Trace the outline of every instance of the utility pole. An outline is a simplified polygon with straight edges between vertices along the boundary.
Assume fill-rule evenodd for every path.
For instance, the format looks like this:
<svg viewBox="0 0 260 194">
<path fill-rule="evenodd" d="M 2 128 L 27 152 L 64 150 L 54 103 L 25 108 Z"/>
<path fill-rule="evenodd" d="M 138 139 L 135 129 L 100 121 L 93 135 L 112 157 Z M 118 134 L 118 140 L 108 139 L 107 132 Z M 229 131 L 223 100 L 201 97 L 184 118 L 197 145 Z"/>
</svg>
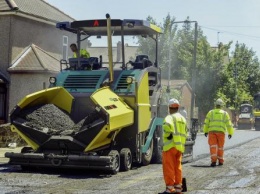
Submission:
<svg viewBox="0 0 260 194">
<path fill-rule="evenodd" d="M 217 32 L 217 47 L 219 47 L 219 42 L 220 44 L 219 39 L 219 33 L 221 32 Z"/>
<path fill-rule="evenodd" d="M 238 75 L 237 68 L 237 62 L 235 62 L 235 111 L 237 108 L 237 101 L 238 97 L 237 90 L 237 79 Z"/>
<path fill-rule="evenodd" d="M 192 91 L 191 106 L 190 115 L 190 119 L 193 119 L 194 115 L 194 111 L 195 97 L 195 93 L 196 77 L 196 63 L 197 47 L 197 43 L 198 29 L 197 31 L 198 23 L 195 21 L 194 20 L 195 24 L 195 29 L 194 46 L 193 58 L 192 73 Z M 191 121 L 190 126 L 192 123 Z"/>
<path fill-rule="evenodd" d="M 166 91 L 168 93 L 168 97 L 169 99 L 167 100 L 170 100 L 170 86 L 171 72 L 171 39 L 172 41 L 170 29 L 169 30 L 169 45 L 168 60 L 168 83 Z"/>
</svg>

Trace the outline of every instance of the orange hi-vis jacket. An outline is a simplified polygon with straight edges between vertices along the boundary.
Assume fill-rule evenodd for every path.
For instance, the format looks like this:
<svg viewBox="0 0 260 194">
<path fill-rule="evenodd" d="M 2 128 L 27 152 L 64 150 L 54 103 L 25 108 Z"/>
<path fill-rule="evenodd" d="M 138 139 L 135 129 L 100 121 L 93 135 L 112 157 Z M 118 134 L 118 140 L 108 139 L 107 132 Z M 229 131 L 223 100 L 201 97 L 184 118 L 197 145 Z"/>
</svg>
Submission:
<svg viewBox="0 0 260 194">
<path fill-rule="evenodd" d="M 221 132 L 225 133 L 227 130 L 229 135 L 233 135 L 234 131 L 229 115 L 226 111 L 225 111 L 221 109 L 217 108 L 208 112 L 208 113 L 206 116 L 204 123 L 204 127 L 203 129 L 204 133 L 215 132 Z"/>
</svg>

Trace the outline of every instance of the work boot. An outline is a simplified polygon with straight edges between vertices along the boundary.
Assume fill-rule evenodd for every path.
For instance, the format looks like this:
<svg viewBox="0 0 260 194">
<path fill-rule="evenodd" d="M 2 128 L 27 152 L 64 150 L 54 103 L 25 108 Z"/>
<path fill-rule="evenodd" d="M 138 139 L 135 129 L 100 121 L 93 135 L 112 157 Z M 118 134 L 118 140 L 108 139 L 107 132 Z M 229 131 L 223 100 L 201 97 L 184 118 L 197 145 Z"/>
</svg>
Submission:
<svg viewBox="0 0 260 194">
<path fill-rule="evenodd" d="M 211 167 L 215 167 L 216 166 L 216 162 L 212 162 L 211 165 Z"/>
<path fill-rule="evenodd" d="M 184 189 L 182 189 L 182 185 L 178 184 L 176 184 L 175 186 L 174 184 L 175 194 L 180 194 L 183 192 L 180 192 Z M 185 182 L 184 184 L 186 184 Z M 185 180 L 186 182 L 186 179 Z M 183 181 L 184 181 L 184 180 L 183 179 Z"/>
<path fill-rule="evenodd" d="M 175 190 L 173 186 L 173 188 L 166 187 L 166 190 L 164 192 L 160 193 L 157 194 L 165 194 L 174 193 L 175 194 Z M 170 185 L 170 187 L 171 187 L 171 186 Z"/>
<path fill-rule="evenodd" d="M 161 193 L 157 193 L 160 194 L 167 194 L 171 193 L 176 194 L 176 192 L 169 192 L 165 191 Z"/>
</svg>

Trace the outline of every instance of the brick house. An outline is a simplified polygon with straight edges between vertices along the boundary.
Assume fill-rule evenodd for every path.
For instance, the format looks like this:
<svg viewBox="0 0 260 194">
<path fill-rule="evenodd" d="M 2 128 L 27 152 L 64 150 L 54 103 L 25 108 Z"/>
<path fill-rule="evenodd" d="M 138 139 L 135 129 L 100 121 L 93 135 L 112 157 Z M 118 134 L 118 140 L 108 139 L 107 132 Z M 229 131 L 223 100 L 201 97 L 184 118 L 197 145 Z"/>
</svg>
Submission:
<svg viewBox="0 0 260 194">
<path fill-rule="evenodd" d="M 44 88 L 48 86 L 49 77 L 55 75 L 59 70 L 59 60 L 67 57 L 70 51 L 68 47 L 71 43 L 76 41 L 76 37 L 74 34 L 59 30 L 55 26 L 58 21 L 73 21 L 74 19 L 46 2 L 43 0 L 0 0 L 0 50 L 1 48 L 0 57 L 0 123 L 4 123 L 8 122 L 8 114 L 17 103 L 26 95 Z"/>
<path fill-rule="evenodd" d="M 188 118 L 190 118 L 191 110 L 191 105 L 192 93 L 192 89 L 187 80 L 170 80 L 170 89 L 172 89 L 176 90 L 180 92 L 180 99 L 179 99 L 181 106 L 183 106 L 187 112 Z M 164 79 L 162 79 L 162 86 L 166 87 L 168 84 L 168 80 Z M 194 117 L 198 117 L 198 111 L 194 102 L 195 109 L 194 110 Z M 191 119 L 188 119 L 188 123 L 190 120 Z"/>
</svg>

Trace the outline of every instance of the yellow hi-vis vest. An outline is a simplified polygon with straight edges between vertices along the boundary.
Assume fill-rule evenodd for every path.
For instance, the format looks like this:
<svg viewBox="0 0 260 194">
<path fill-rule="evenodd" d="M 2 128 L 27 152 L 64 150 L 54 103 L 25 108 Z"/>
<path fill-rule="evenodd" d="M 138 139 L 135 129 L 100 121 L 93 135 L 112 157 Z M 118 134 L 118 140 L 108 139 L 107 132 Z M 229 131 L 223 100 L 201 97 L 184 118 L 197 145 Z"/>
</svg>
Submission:
<svg viewBox="0 0 260 194">
<path fill-rule="evenodd" d="M 208 112 L 208 113 L 206 116 L 204 123 L 204 127 L 203 129 L 204 133 L 213 132 L 221 132 L 225 133 L 227 130 L 229 135 L 233 135 L 234 131 L 229 115 L 227 112 L 221 109 L 216 108 Z"/>
<path fill-rule="evenodd" d="M 87 52 L 88 51 L 84 49 L 80 49 L 80 57 L 85 58 L 89 58 L 90 56 L 91 55 Z M 75 51 L 73 54 L 73 58 L 77 58 L 77 54 Z"/>
<path fill-rule="evenodd" d="M 187 130 L 186 119 L 179 113 L 176 113 L 169 115 L 164 119 L 163 128 L 163 151 L 166 151 L 174 147 L 181 152 L 184 153 L 186 140 L 187 136 Z M 171 140 L 170 140 L 166 138 L 170 136 L 171 133 L 173 137 Z"/>
</svg>

